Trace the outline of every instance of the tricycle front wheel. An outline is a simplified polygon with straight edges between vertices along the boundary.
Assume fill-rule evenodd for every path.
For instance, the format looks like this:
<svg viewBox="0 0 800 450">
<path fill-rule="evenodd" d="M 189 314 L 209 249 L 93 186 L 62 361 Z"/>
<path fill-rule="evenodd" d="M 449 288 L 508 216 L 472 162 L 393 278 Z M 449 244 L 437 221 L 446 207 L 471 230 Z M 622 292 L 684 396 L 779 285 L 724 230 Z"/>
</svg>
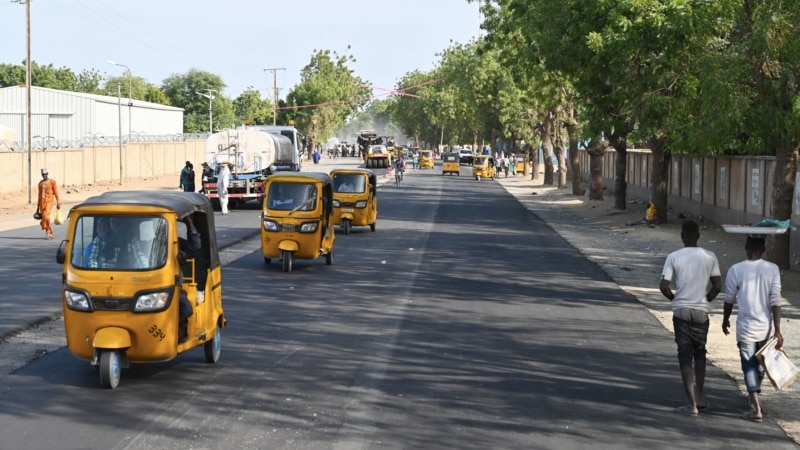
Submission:
<svg viewBox="0 0 800 450">
<path fill-rule="evenodd" d="M 101 352 L 99 372 L 101 384 L 104 388 L 112 389 L 116 388 L 119 384 L 121 376 L 121 364 L 119 351 L 113 350 L 106 350 Z"/>
<path fill-rule="evenodd" d="M 281 252 L 282 256 L 282 263 L 283 271 L 286 272 L 291 272 L 293 263 L 293 252 L 284 250 Z"/>
</svg>

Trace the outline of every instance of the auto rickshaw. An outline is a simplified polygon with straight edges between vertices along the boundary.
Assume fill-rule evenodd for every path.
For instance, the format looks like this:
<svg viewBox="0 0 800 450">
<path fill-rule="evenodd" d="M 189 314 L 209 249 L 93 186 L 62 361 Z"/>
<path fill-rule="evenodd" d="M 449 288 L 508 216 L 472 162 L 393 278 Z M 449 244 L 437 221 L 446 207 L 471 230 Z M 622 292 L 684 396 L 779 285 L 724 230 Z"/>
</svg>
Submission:
<svg viewBox="0 0 800 450">
<path fill-rule="evenodd" d="M 434 169 L 434 159 L 432 150 L 421 150 L 419 153 L 420 156 L 419 161 L 419 165 L 420 169 L 427 168 Z"/>
<path fill-rule="evenodd" d="M 516 156 L 516 162 L 515 160 L 516 168 L 516 174 L 523 175 L 525 174 L 525 160 L 524 156 Z"/>
<path fill-rule="evenodd" d="M 442 168 L 442 176 L 448 173 L 452 174 L 454 173 L 460 176 L 460 157 L 458 153 L 450 152 L 442 154 L 442 158 L 443 163 Z"/>
<path fill-rule="evenodd" d="M 349 235 L 352 226 L 369 226 L 374 233 L 377 220 L 377 177 L 372 171 L 363 169 L 337 169 L 330 172 L 333 185 L 333 224 L 342 227 L 345 235 Z"/>
<path fill-rule="evenodd" d="M 325 255 L 326 264 L 331 266 L 333 259 L 333 251 L 335 239 L 333 223 L 333 190 L 330 176 L 324 173 L 296 172 L 294 173 L 278 173 L 267 177 L 265 188 L 267 194 L 264 199 L 262 207 L 261 245 L 265 263 L 269 264 L 272 259 L 281 258 L 284 272 L 291 272 L 294 259 L 314 259 Z"/>
<path fill-rule="evenodd" d="M 70 209 L 66 239 L 57 248 L 56 261 L 63 266 L 62 293 L 65 332 L 68 348 L 76 357 L 90 361 L 92 366 L 99 369 L 101 385 L 106 388 L 116 388 L 120 382 L 121 370 L 133 363 L 148 363 L 168 361 L 181 353 L 202 345 L 207 363 L 219 362 L 221 346 L 221 329 L 227 325 L 222 306 L 221 266 L 217 251 L 213 209 L 210 200 L 200 193 L 145 191 L 108 192 L 91 198 Z M 190 229 L 193 245 L 186 240 Z"/>
<path fill-rule="evenodd" d="M 483 178 L 491 178 L 493 181 L 496 175 L 497 167 L 496 160 L 491 156 L 481 155 L 474 158 L 472 174 L 478 182 Z"/>
</svg>

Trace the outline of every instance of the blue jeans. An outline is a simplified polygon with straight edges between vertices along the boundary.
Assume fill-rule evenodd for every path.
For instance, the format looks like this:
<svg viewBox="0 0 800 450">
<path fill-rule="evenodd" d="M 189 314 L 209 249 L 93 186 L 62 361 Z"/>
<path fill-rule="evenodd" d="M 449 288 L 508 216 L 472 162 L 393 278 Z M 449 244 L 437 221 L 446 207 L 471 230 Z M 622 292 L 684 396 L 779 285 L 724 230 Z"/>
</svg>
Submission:
<svg viewBox="0 0 800 450">
<path fill-rule="evenodd" d="M 737 343 L 739 350 L 742 370 L 744 375 L 744 379 L 748 393 L 754 392 L 761 393 L 761 385 L 764 375 L 763 369 L 755 355 L 758 351 L 766 342 L 766 340 L 758 343 L 749 343 L 739 342 Z"/>
</svg>

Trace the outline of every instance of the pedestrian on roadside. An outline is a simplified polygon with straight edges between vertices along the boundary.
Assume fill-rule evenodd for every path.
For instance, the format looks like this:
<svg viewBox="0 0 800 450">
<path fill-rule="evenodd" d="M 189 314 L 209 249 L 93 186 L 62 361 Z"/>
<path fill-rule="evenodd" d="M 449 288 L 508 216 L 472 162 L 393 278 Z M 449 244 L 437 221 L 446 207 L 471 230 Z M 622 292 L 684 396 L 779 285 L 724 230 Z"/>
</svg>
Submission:
<svg viewBox="0 0 800 450">
<path fill-rule="evenodd" d="M 319 150 L 317 148 L 313 154 L 313 158 L 314 164 L 319 164 L 319 163 L 321 159 L 321 154 Z"/>
<path fill-rule="evenodd" d="M 194 188 L 190 189 L 190 170 L 193 175 L 192 164 L 190 161 L 186 161 L 185 165 L 182 169 L 180 173 L 180 177 L 179 186 L 184 192 L 192 192 Z M 195 185 L 194 184 L 193 179 L 191 182 L 191 186 Z"/>
<path fill-rule="evenodd" d="M 780 349 L 784 343 L 780 330 L 781 308 L 781 283 L 779 267 L 775 264 L 762 259 L 765 248 L 765 238 L 758 236 L 748 236 L 745 246 L 747 259 L 731 266 L 726 275 L 722 330 L 725 335 L 729 334 L 730 323 L 729 319 L 733 310 L 734 302 L 737 306 L 736 339 L 739 350 L 744 380 L 748 393 L 746 409 L 741 418 L 756 422 L 763 422 L 763 415 L 758 394 L 761 392 L 761 384 L 764 374 L 755 355 L 764 346 L 773 330 L 777 342 L 775 348 Z"/>
<path fill-rule="evenodd" d="M 204 194 L 206 193 L 205 184 L 207 182 L 211 182 L 214 178 L 214 172 L 212 168 L 205 162 L 203 162 L 202 165 L 201 185 L 202 185 L 200 192 Z"/>
<path fill-rule="evenodd" d="M 504 156 L 502 162 L 502 166 L 504 174 L 504 177 L 508 178 L 509 170 L 509 164 L 510 164 L 508 156 Z"/>
<path fill-rule="evenodd" d="M 515 154 L 512 153 L 510 158 L 509 167 L 510 172 L 512 176 L 512 177 L 516 176 L 516 158 Z"/>
<path fill-rule="evenodd" d="M 229 198 L 228 189 L 231 174 L 230 167 L 233 163 L 227 162 L 222 163 L 222 164 L 217 177 L 217 190 L 222 214 L 225 215 L 229 213 L 228 206 L 228 202 Z"/>
<path fill-rule="evenodd" d="M 699 411 L 706 411 L 710 407 L 704 396 L 704 387 L 706 368 L 706 347 L 709 324 L 709 313 L 711 301 L 721 292 L 721 274 L 716 254 L 698 246 L 699 226 L 695 221 L 687 220 L 682 224 L 681 235 L 684 247 L 669 254 L 666 259 L 662 273 L 660 288 L 661 293 L 672 302 L 674 332 L 682 381 L 689 404 L 675 408 L 675 412 L 691 416 L 697 416 Z M 675 281 L 676 289 L 674 293 L 670 286 L 671 281 Z M 711 287 L 707 288 L 710 281 Z"/>
<path fill-rule="evenodd" d="M 54 235 L 52 231 L 50 218 L 54 201 L 55 199 L 56 209 L 60 209 L 60 198 L 56 181 L 48 178 L 48 172 L 47 168 L 42 168 L 41 171 L 42 180 L 38 183 L 38 194 L 37 211 L 41 216 L 40 223 L 41 227 L 46 233 L 46 239 L 53 239 Z"/>
<path fill-rule="evenodd" d="M 196 175 L 194 170 L 193 169 L 193 164 L 189 163 L 187 175 L 188 185 L 186 189 L 186 192 L 195 192 L 196 186 Z"/>
</svg>

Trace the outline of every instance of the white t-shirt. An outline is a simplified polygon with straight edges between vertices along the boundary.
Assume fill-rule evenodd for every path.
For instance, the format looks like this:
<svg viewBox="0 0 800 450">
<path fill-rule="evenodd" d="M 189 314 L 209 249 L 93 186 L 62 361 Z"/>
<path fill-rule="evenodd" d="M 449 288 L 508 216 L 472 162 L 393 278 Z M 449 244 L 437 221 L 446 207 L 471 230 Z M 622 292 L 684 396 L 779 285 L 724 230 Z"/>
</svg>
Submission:
<svg viewBox="0 0 800 450">
<path fill-rule="evenodd" d="M 702 310 L 706 312 L 710 311 L 710 302 L 706 301 L 709 279 L 714 276 L 721 276 L 718 261 L 714 253 L 700 247 L 685 247 L 669 254 L 666 259 L 662 273 L 662 280 L 674 281 L 675 288 L 675 297 L 671 303 L 673 311 L 683 308 L 688 308 Z"/>
<path fill-rule="evenodd" d="M 725 302 L 731 304 L 736 303 L 738 307 L 736 326 L 736 334 L 737 342 L 753 343 L 763 341 L 769 337 L 772 327 L 772 307 L 781 304 L 781 284 L 779 268 L 773 263 L 760 259 L 755 261 L 747 260 L 737 263 L 730 268 L 726 276 L 725 289 Z"/>
</svg>

